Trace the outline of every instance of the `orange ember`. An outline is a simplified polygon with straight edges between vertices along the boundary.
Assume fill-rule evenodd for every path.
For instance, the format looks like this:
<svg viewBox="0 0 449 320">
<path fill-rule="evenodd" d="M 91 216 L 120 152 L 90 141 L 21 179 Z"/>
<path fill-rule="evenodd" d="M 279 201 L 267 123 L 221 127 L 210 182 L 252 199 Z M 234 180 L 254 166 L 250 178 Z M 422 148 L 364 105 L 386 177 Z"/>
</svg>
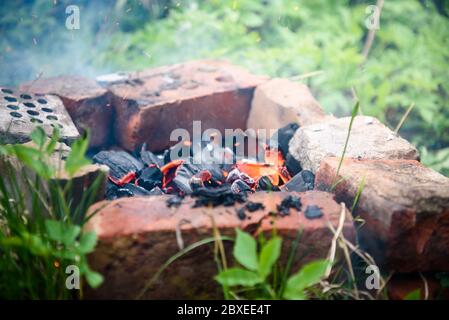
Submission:
<svg viewBox="0 0 449 320">
<path fill-rule="evenodd" d="M 276 150 L 271 150 L 267 148 L 265 150 L 265 163 L 251 162 L 238 162 L 236 166 L 240 171 L 245 173 L 255 180 L 258 181 L 262 176 L 266 176 L 269 178 L 273 185 L 278 186 L 281 179 L 284 184 L 291 179 L 290 175 L 284 166 L 285 160 L 284 160 L 280 151 Z"/>
</svg>

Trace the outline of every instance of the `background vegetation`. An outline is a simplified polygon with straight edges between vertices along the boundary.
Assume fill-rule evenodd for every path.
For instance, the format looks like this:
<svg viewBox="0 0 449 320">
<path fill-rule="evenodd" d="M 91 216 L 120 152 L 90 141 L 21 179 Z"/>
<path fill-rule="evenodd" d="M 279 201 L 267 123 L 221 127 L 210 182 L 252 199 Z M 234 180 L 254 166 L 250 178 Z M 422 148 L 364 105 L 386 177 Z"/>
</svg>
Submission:
<svg viewBox="0 0 449 320">
<path fill-rule="evenodd" d="M 282 77 L 292 77 L 318 71 L 317 75 L 301 80 L 308 84 L 325 109 L 337 115 L 349 115 L 353 104 L 350 88 L 355 87 L 361 103 L 361 112 L 378 117 L 392 128 L 396 126 L 408 107 L 414 102 L 414 107 L 399 133 L 419 146 L 424 163 L 449 176 L 449 72 L 449 34 L 449 1 L 386 0 L 378 32 L 367 60 L 362 56 L 362 48 L 368 31 L 365 25 L 366 7 L 376 1 L 286 0 L 232 0 L 226 1 L 174 0 L 58 1 L 21 0 L 2 3 L 0 11 L 0 61 L 2 68 L 0 84 L 12 84 L 33 78 L 40 73 L 45 76 L 68 73 L 94 75 L 110 71 L 137 69 L 201 58 L 225 58 L 245 66 L 253 72 Z M 70 3 L 81 7 L 81 29 L 69 31 L 65 27 L 65 6 Z"/>
</svg>

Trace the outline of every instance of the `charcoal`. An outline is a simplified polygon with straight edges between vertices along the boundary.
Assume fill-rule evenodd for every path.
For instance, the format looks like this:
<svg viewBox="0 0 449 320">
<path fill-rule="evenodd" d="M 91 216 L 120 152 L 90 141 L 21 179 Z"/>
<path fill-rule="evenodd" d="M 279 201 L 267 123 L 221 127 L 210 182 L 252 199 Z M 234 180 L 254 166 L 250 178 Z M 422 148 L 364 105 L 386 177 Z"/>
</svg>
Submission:
<svg viewBox="0 0 449 320">
<path fill-rule="evenodd" d="M 118 188 L 115 194 L 116 194 L 115 199 L 126 197 L 133 197 L 134 195 L 129 189 L 125 188 Z"/>
<path fill-rule="evenodd" d="M 244 192 L 237 194 L 233 193 L 229 185 L 223 185 L 223 186 L 212 188 L 205 187 L 199 188 L 192 193 L 192 196 L 197 198 L 194 203 L 193 207 L 212 206 L 214 207 L 219 205 L 230 206 L 234 205 L 237 202 L 242 203 L 246 201 L 246 193 Z"/>
<path fill-rule="evenodd" d="M 213 186 L 218 186 L 224 183 L 226 178 L 225 177 L 219 165 L 209 164 L 207 164 L 202 166 L 202 170 L 207 170 L 211 175 L 210 185 Z"/>
<path fill-rule="evenodd" d="M 149 191 L 150 191 L 156 187 L 161 187 L 162 185 L 162 181 L 163 175 L 161 171 L 157 166 L 153 164 L 151 167 L 146 167 L 139 171 L 138 170 L 137 177 L 137 185 Z"/>
<path fill-rule="evenodd" d="M 239 180 L 243 181 L 245 183 L 250 187 L 252 187 L 255 185 L 255 181 L 250 176 L 245 173 L 240 171 L 236 168 L 229 172 L 229 173 L 226 179 L 226 182 L 232 184 L 234 181 Z"/>
<path fill-rule="evenodd" d="M 241 193 L 247 192 L 251 192 L 253 190 L 242 180 L 238 179 L 233 182 L 231 186 L 231 191 L 236 194 Z"/>
<path fill-rule="evenodd" d="M 171 196 L 166 202 L 167 206 L 170 207 L 178 207 L 180 206 L 182 202 L 184 197 L 180 195 L 174 195 L 176 196 Z"/>
<path fill-rule="evenodd" d="M 258 180 L 257 185 L 257 190 L 268 191 L 280 191 L 279 187 L 272 184 L 271 180 L 267 176 L 263 176 Z"/>
<path fill-rule="evenodd" d="M 285 158 L 285 165 L 287 169 L 291 176 L 293 176 L 299 173 L 302 169 L 300 163 L 289 153 L 288 153 Z"/>
<path fill-rule="evenodd" d="M 173 182 L 179 190 L 186 194 L 190 194 L 193 192 L 192 188 L 190 184 L 191 179 L 193 176 L 201 171 L 198 165 L 193 164 L 188 162 L 185 162 L 177 168 L 175 178 L 174 176 Z"/>
<path fill-rule="evenodd" d="M 142 147 L 139 155 L 141 160 L 146 166 L 157 165 L 158 167 L 162 167 L 164 164 L 164 160 L 160 158 L 149 150 L 146 150 L 146 144 L 144 143 Z"/>
<path fill-rule="evenodd" d="M 321 208 L 315 205 L 310 205 L 312 206 L 308 206 L 305 211 L 305 217 L 309 219 L 317 219 L 322 217 L 323 215 Z"/>
<path fill-rule="evenodd" d="M 240 209 L 236 210 L 237 215 L 240 220 L 245 220 L 247 216 L 245 212 L 245 207 L 241 207 Z"/>
<path fill-rule="evenodd" d="M 281 201 L 281 202 L 277 207 L 278 213 L 282 216 L 289 215 L 290 213 L 290 208 L 294 208 L 298 211 L 300 211 L 302 206 L 300 198 L 301 197 L 289 195 Z"/>
<path fill-rule="evenodd" d="M 162 195 L 165 193 L 160 189 L 162 188 L 156 187 L 152 189 L 149 193 L 149 195 Z"/>
<path fill-rule="evenodd" d="M 144 165 L 141 161 L 137 159 L 127 152 L 123 151 L 102 151 L 98 153 L 93 157 L 93 163 L 104 164 L 110 168 L 110 176 L 116 179 L 119 179 L 131 172 L 136 172 L 142 169 Z"/>
<path fill-rule="evenodd" d="M 273 135 L 270 140 L 270 148 L 276 148 L 281 151 L 282 154 L 284 158 L 287 156 L 289 147 L 289 143 L 296 131 L 299 127 L 299 125 L 295 123 L 291 123 L 277 130 Z"/>
<path fill-rule="evenodd" d="M 132 195 L 133 196 L 143 196 L 150 195 L 150 192 L 144 188 L 139 186 L 132 183 L 127 183 L 120 189 L 127 189 Z"/>
<path fill-rule="evenodd" d="M 117 199 L 117 190 L 120 188 L 116 186 L 116 185 L 109 181 L 108 180 L 106 187 L 105 198 L 108 200 L 112 200 Z"/>
<path fill-rule="evenodd" d="M 315 177 L 313 173 L 312 172 L 307 170 L 303 170 L 286 183 L 284 187 L 285 190 L 290 192 L 294 191 L 299 192 L 303 192 L 309 190 L 313 190 L 314 188 L 314 181 Z"/>
<path fill-rule="evenodd" d="M 264 203 L 254 202 L 248 201 L 245 206 L 246 208 L 249 212 L 253 212 L 255 211 L 264 209 L 266 207 L 262 204 Z"/>
</svg>

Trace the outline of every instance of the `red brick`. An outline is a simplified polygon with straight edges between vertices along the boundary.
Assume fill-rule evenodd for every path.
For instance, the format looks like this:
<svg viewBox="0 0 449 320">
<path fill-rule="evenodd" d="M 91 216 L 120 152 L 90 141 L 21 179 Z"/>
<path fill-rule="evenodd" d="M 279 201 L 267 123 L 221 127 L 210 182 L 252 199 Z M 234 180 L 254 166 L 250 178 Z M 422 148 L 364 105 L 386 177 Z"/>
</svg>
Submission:
<svg viewBox="0 0 449 320">
<path fill-rule="evenodd" d="M 295 194 L 279 192 L 271 193 L 259 192 L 251 196 L 250 200 L 264 203 L 265 209 L 248 214 L 250 218 L 244 221 L 238 219 L 235 210 L 241 206 L 208 208 L 190 208 L 194 200 L 186 197 L 178 209 L 168 209 L 165 202 L 167 196 L 122 199 L 111 202 L 102 202 L 95 205 L 91 210 L 101 209 L 89 222 L 87 228 L 96 231 L 99 238 L 99 244 L 95 252 L 90 257 L 91 267 L 103 274 L 106 280 L 100 288 L 90 293 L 91 297 L 100 298 L 133 298 L 141 290 L 145 281 L 153 276 L 166 261 L 180 250 L 176 238 L 176 229 L 179 224 L 185 246 L 212 236 L 213 231 L 212 216 L 221 235 L 234 236 L 235 227 L 255 234 L 261 232 L 270 233 L 275 227 L 284 238 L 283 258 L 284 264 L 292 242 L 301 228 L 303 232 L 297 256 L 303 257 L 295 265 L 294 270 L 304 263 L 317 258 L 326 258 L 333 234 L 328 227 L 328 221 L 336 228 L 342 208 L 333 199 L 331 194 L 323 192 L 309 191 L 304 193 L 299 193 L 304 207 L 299 215 L 293 208 L 289 216 L 275 219 L 272 225 L 269 212 L 276 211 L 276 207 L 286 195 Z M 174 262 L 160 277 L 144 298 L 221 298 L 221 292 L 213 277 L 217 272 L 212 249 L 213 245 L 207 245 L 199 248 Z M 304 217 L 304 211 L 308 205 L 320 205 L 324 215 L 321 219 L 310 220 Z M 344 233 L 351 242 L 354 238 L 354 230 L 348 213 L 348 218 L 344 227 Z M 232 264 L 232 244 L 225 241 L 225 248 L 229 256 L 228 263 Z"/>
<path fill-rule="evenodd" d="M 70 76 L 61 76 L 43 79 L 20 85 L 21 88 L 30 92 L 39 93 L 48 93 L 56 95 L 60 97 L 76 126 L 81 131 L 87 128 L 91 130 L 90 147 L 103 147 L 112 144 L 111 138 L 113 137 L 113 110 L 107 90 L 98 85 L 94 80 L 82 77 Z"/>
<path fill-rule="evenodd" d="M 117 141 L 120 146 L 128 150 L 133 150 L 140 144 L 146 142 L 151 151 L 160 151 L 177 142 L 170 142 L 170 134 L 174 129 L 183 128 L 188 130 L 192 135 L 192 125 L 194 120 L 202 120 L 202 129 L 215 128 L 223 132 L 227 129 L 245 129 L 254 88 L 266 78 L 252 75 L 243 69 L 223 61 L 193 61 L 186 63 L 146 70 L 129 74 L 128 79 L 122 82 L 109 84 L 109 88 L 114 96 L 114 103 L 117 113 L 117 119 L 115 131 Z"/>
<path fill-rule="evenodd" d="M 285 79 L 276 78 L 268 81 L 258 86 L 255 91 L 250 113 L 248 118 L 247 127 L 254 129 L 278 129 L 290 123 L 296 123 L 302 126 L 319 122 L 333 117 L 326 115 L 319 103 L 315 99 L 307 86 L 303 84 L 298 83 Z"/>
<path fill-rule="evenodd" d="M 315 187 L 321 190 L 328 190 L 334 182 L 344 177 L 343 181 L 338 184 L 334 190 L 337 201 L 345 201 L 348 207 L 352 207 L 361 179 L 365 179 L 364 187 L 359 200 L 352 215 L 360 217 L 364 221 L 358 229 L 358 238 L 362 247 L 372 254 L 379 265 L 398 272 L 406 272 L 449 271 L 449 179 L 413 160 L 361 160 L 345 159 L 337 178 L 338 158 L 328 158 L 322 161 L 316 176 Z"/>
</svg>

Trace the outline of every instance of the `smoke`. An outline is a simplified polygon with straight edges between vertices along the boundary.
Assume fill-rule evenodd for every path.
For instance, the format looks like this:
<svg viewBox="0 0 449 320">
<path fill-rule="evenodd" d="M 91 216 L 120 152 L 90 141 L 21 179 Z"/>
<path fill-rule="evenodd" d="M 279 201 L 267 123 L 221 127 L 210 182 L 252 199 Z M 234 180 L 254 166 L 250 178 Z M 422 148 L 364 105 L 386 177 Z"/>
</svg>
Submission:
<svg viewBox="0 0 449 320">
<path fill-rule="evenodd" d="M 0 85 L 7 86 L 12 86 L 41 77 L 47 77 L 61 75 L 79 75 L 91 77 L 110 72 L 117 71 L 103 57 L 101 53 L 109 48 L 116 32 L 120 30 L 132 31 L 134 26 L 142 26 L 149 20 L 152 8 L 147 1 L 92 1 L 80 0 L 76 1 L 62 0 L 21 0 L 0 5 Z"/>
</svg>

